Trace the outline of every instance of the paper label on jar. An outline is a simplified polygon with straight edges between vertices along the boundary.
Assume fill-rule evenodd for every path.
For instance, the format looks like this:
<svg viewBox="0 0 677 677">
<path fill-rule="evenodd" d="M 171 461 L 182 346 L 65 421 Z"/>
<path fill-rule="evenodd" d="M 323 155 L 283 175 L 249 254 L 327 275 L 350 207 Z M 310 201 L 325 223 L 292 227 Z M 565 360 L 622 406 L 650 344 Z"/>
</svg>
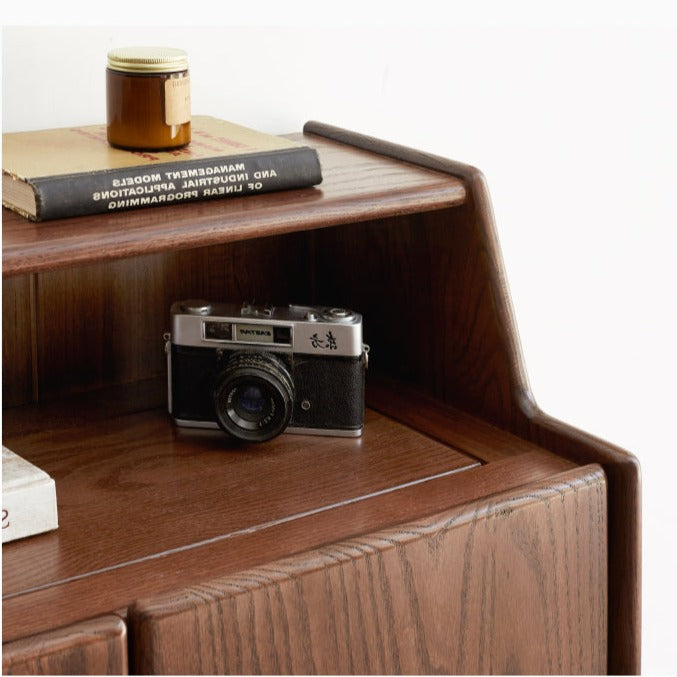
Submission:
<svg viewBox="0 0 677 677">
<path fill-rule="evenodd" d="M 190 121 L 190 78 L 188 76 L 179 78 L 170 78 L 165 81 L 165 123 L 168 125 L 179 125 Z"/>
</svg>

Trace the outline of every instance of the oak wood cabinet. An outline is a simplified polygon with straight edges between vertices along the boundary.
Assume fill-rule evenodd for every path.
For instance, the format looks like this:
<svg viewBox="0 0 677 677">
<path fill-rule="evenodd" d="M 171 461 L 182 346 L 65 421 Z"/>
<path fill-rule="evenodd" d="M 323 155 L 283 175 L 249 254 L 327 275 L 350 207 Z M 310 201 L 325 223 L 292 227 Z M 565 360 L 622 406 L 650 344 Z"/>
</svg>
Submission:
<svg viewBox="0 0 677 677">
<path fill-rule="evenodd" d="M 526 384 L 485 182 L 475 168 L 318 123 L 307 123 L 302 136 L 319 150 L 325 179 L 318 188 L 33 224 L 3 210 L 3 436 L 5 445 L 47 470 L 57 481 L 59 530 L 3 546 L 3 668 L 5 672 L 140 673 L 629 673 L 639 672 L 640 534 L 639 467 L 632 455 L 541 413 Z M 186 298 L 321 303 L 357 308 L 365 317 L 365 340 L 371 345 L 365 432 L 359 440 L 283 435 L 261 446 L 230 445 L 220 433 L 178 430 L 166 416 L 163 340 L 171 301 Z"/>
</svg>

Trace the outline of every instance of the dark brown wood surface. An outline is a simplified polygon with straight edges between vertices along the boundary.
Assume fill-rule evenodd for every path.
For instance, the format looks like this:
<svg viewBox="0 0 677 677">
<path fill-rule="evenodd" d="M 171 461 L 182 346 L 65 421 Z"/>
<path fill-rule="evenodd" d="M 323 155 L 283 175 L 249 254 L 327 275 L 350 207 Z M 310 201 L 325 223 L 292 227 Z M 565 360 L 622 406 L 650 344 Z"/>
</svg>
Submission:
<svg viewBox="0 0 677 677">
<path fill-rule="evenodd" d="M 319 146 L 326 181 L 317 189 L 35 224 L 3 211 L 3 408 L 3 442 L 56 475 L 62 527 L 57 531 L 3 547 L 3 641 L 8 641 L 122 609 L 137 600 L 239 572 L 312 549 L 442 512 L 539 481 L 544 488 L 554 473 L 599 462 L 608 481 L 609 575 L 608 669 L 612 672 L 639 671 L 640 535 L 639 466 L 632 455 L 543 414 L 534 402 L 525 378 L 486 185 L 475 168 L 315 123 L 306 126 L 305 142 Z M 265 454 L 226 450 L 210 435 L 187 435 L 174 429 L 161 409 L 165 396 L 163 339 L 170 302 L 189 297 L 242 301 L 307 302 L 353 307 L 365 315 L 365 338 L 372 348 L 368 375 L 369 433 L 360 441 L 311 441 L 302 448 L 283 436 Z M 569 571 L 560 581 L 573 581 L 579 572 Z M 478 459 L 483 465 L 455 472 Z M 520 664 L 519 655 L 499 669 Z"/>
<path fill-rule="evenodd" d="M 22 675 L 113 675 L 128 674 L 128 646 L 126 625 L 119 616 L 109 615 L 62 628 L 31 637 L 3 644 L 3 674 Z"/>
<path fill-rule="evenodd" d="M 346 296 L 365 318 L 365 340 L 374 347 L 369 365 L 378 373 L 422 387 L 440 399 L 505 428 L 515 415 L 511 391 L 513 380 L 512 348 L 505 340 L 505 328 L 501 317 L 496 311 L 497 295 L 491 279 L 493 272 L 490 251 L 467 205 L 457 208 L 337 227 L 313 232 L 317 260 L 316 297 L 329 299 Z"/>
<path fill-rule="evenodd" d="M 229 449 L 220 433 L 198 433 L 175 430 L 164 411 L 135 412 L 156 398 L 160 386 L 115 388 L 109 397 L 84 395 L 50 405 L 34 405 L 4 412 L 5 443 L 52 474 L 57 482 L 61 525 L 58 531 L 6 545 L 3 549 L 3 634 L 7 640 L 127 606 L 140 596 L 207 579 L 215 570 L 232 572 L 351 535 L 394 524 L 545 477 L 571 467 L 571 463 L 460 412 L 446 411 L 447 418 L 430 415 L 421 433 L 374 412 L 369 412 L 367 431 L 361 440 L 281 436 L 264 448 Z M 374 401 L 388 410 L 388 391 L 384 385 Z M 477 459 L 491 459 L 491 464 L 455 472 Z"/>
<path fill-rule="evenodd" d="M 98 422 L 62 432 L 43 430 L 19 439 L 5 436 L 5 444 L 49 473 L 56 480 L 61 516 L 59 529 L 51 534 L 17 543 L 3 556 L 3 593 L 5 597 L 154 556 L 161 553 L 256 529 L 311 512 L 325 511 L 335 506 L 467 468 L 478 461 L 376 413 L 368 412 L 365 434 L 360 438 L 283 435 L 263 445 L 233 445 L 221 431 L 193 431 L 175 428 L 164 411 L 152 411 Z M 129 531 L 125 539 L 121 530 Z"/>
<path fill-rule="evenodd" d="M 229 447 L 224 434 L 177 430 L 163 411 L 135 413 L 122 417 L 112 415 L 87 422 L 87 408 L 80 417 L 45 413 L 49 407 L 34 407 L 36 432 L 24 433 L 32 424 L 17 416 L 17 434 L 12 434 L 11 416 L 6 415 L 4 443 L 51 474 L 56 479 L 61 526 L 54 532 L 4 546 L 3 552 L 4 637 L 37 631 L 30 623 L 58 622 L 58 606 L 36 607 L 27 613 L 12 613 L 12 604 L 33 591 L 50 590 L 61 595 L 63 585 L 153 560 L 156 574 L 162 570 L 163 556 L 267 528 L 310 514 L 320 513 L 434 478 L 445 476 L 477 463 L 475 459 L 373 412 L 368 414 L 366 435 L 358 439 L 283 435 L 265 446 Z M 106 591 L 112 610 L 131 602 L 127 586 Z M 77 615 L 87 603 L 79 597 L 64 600 Z M 67 413 L 71 405 L 67 403 L 53 406 Z M 265 558 L 266 545 L 258 556 Z M 289 541 L 290 550 L 299 546 Z"/>
<path fill-rule="evenodd" d="M 579 463 L 589 462 L 593 459 L 602 465 L 608 481 L 609 523 L 609 674 L 639 674 L 641 670 L 641 572 L 642 550 L 641 527 L 641 473 L 638 460 L 626 451 L 558 420 L 535 408 L 531 410 L 529 436 L 537 443 L 542 444 L 555 453 Z"/>
<path fill-rule="evenodd" d="M 2 392 L 3 407 L 16 406 L 33 400 L 35 375 L 33 369 L 37 344 L 35 330 L 35 314 L 34 275 L 24 275 L 3 280 L 2 291 Z"/>
<path fill-rule="evenodd" d="M 166 372 L 163 335 L 169 328 L 169 308 L 174 301 L 185 298 L 256 300 L 285 305 L 292 299 L 308 302 L 312 293 L 311 276 L 312 266 L 301 264 L 310 260 L 309 243 L 304 234 L 294 233 L 274 238 L 261 238 L 201 249 L 164 253 L 58 270 L 37 275 L 37 325 L 40 338 L 37 357 L 41 399 L 50 399 L 74 392 L 157 377 Z"/>
<path fill-rule="evenodd" d="M 467 199 L 459 210 L 449 210 L 448 226 L 454 231 L 440 238 L 447 246 L 435 254 L 432 270 L 444 272 L 445 257 L 454 262 L 445 274 L 449 283 L 441 305 L 431 307 L 432 316 L 444 307 L 443 327 L 437 327 L 441 335 L 451 332 L 443 354 L 450 357 L 442 367 L 435 363 L 430 375 L 423 384 L 452 404 L 579 463 L 601 463 L 608 478 L 610 510 L 609 550 L 610 554 L 609 604 L 612 611 L 609 628 L 609 671 L 613 674 L 637 674 L 641 667 L 641 504 L 640 471 L 637 459 L 626 451 L 573 428 L 542 412 L 535 402 L 527 380 L 506 281 L 488 188 L 482 172 L 469 165 L 322 123 L 308 122 L 303 129 L 308 136 L 325 138 L 437 171 L 446 172 L 462 180 L 467 187 Z M 445 369 L 445 378 L 434 380 Z M 463 341 L 464 331 L 473 338 Z"/>
<path fill-rule="evenodd" d="M 338 275 L 334 288 L 351 284 L 351 295 L 359 295 L 355 305 L 366 306 L 365 317 L 372 317 L 373 330 L 387 334 L 389 351 L 385 373 L 423 386 L 442 399 L 506 429 L 515 428 L 525 423 L 524 398 L 533 402 L 525 373 L 486 181 L 477 168 L 455 161 L 317 122 L 308 122 L 303 129 L 310 142 L 327 139 L 456 177 L 466 185 L 466 200 L 457 208 L 378 222 L 365 231 L 349 226 L 315 234 L 321 269 L 329 265 L 332 274 L 324 278 L 329 286 Z M 392 296 L 410 324 L 389 312 L 379 311 L 379 304 Z M 364 270 L 373 270 L 374 291 L 365 292 Z M 395 355 L 407 355 L 407 360 L 394 360 Z M 388 371 L 391 365 L 399 370 L 394 374 Z"/>
<path fill-rule="evenodd" d="M 587 466 L 526 487 L 393 529 L 336 543 L 316 550 L 135 604 L 129 616 L 137 672 L 144 674 L 229 673 L 244 674 L 600 674 L 606 671 L 607 606 L 606 601 L 606 499 L 604 475 L 598 466 Z"/>
<path fill-rule="evenodd" d="M 3 276 L 165 251 L 209 245 L 369 219 L 376 215 L 383 216 L 422 211 L 460 204 L 465 200 L 465 189 L 462 181 L 441 173 L 410 166 L 347 146 L 317 139 L 315 145 L 320 155 L 324 180 L 318 187 L 265 195 L 202 202 L 33 223 L 3 208 Z M 292 139 L 301 140 L 301 135 L 289 135 Z"/>
</svg>

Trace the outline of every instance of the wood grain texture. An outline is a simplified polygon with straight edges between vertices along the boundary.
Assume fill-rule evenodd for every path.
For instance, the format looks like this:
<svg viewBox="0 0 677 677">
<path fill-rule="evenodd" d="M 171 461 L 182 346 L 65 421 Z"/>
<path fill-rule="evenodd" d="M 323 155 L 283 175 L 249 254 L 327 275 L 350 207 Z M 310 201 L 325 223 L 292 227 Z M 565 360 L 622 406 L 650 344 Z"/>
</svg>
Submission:
<svg viewBox="0 0 677 677">
<path fill-rule="evenodd" d="M 357 239 L 368 238 L 369 246 L 360 244 L 356 256 L 368 257 L 371 252 L 376 258 L 371 267 L 379 272 L 374 281 L 383 286 L 370 295 L 362 293 L 360 298 L 375 315 L 374 325 L 393 324 L 387 312 L 379 312 L 377 303 L 391 290 L 397 290 L 398 308 L 412 314 L 415 329 L 407 331 L 406 322 L 399 323 L 406 335 L 392 351 L 407 355 L 414 361 L 412 366 L 401 365 L 397 375 L 430 388 L 436 396 L 508 430 L 525 420 L 520 398 L 530 396 L 512 311 L 487 185 L 482 173 L 475 167 L 318 122 L 308 122 L 304 127 L 305 134 L 312 138 L 320 137 L 454 176 L 465 184 L 467 193 L 465 202 L 458 208 L 378 223 L 365 232 L 349 227 L 315 235 L 324 240 L 317 250 L 326 253 L 336 246 L 338 260 L 332 271 L 346 270 L 347 257 L 351 256 L 349 270 L 358 274 L 369 267 L 364 259 L 353 260 L 352 253 Z M 364 286 L 362 279 L 352 285 L 353 292 L 358 293 Z M 389 339 L 398 341 L 390 325 Z M 347 283 L 345 274 L 338 284 Z"/>
<path fill-rule="evenodd" d="M 531 411 L 529 434 L 534 441 L 545 445 L 555 453 L 579 463 L 594 461 L 601 464 L 607 477 L 609 508 L 609 674 L 639 674 L 641 670 L 641 572 L 642 550 L 641 527 L 642 522 L 641 495 L 641 473 L 638 460 L 626 451 L 558 420 L 535 408 Z"/>
<path fill-rule="evenodd" d="M 3 547 L 3 633 L 7 640 L 127 606 L 137 597 L 203 580 L 216 571 L 236 571 L 302 550 L 441 510 L 487 495 L 538 480 L 571 467 L 571 463 L 471 417 L 446 410 L 448 418 L 432 415 L 422 434 L 376 413 L 369 413 L 367 433 L 361 441 L 283 436 L 260 450 L 227 449 L 221 436 L 185 435 L 174 428 L 163 411 L 134 413 L 156 397 L 159 389 L 130 387 L 111 389 L 111 397 L 80 395 L 58 403 L 8 410 L 4 420 L 5 440 L 29 459 L 48 469 L 56 477 L 61 521 L 59 531 Z M 476 457 L 492 459 L 489 464 L 459 473 L 447 472 Z M 387 409 L 385 392 L 377 400 Z"/>
<path fill-rule="evenodd" d="M 33 305 L 33 275 L 25 275 L 7 279 L 2 284 L 2 408 L 25 404 L 33 400 L 35 353 L 36 344 L 35 329 L 33 325 L 34 312 Z"/>
<path fill-rule="evenodd" d="M 364 316 L 366 342 L 373 346 L 369 367 L 378 373 L 424 388 L 440 399 L 502 427 L 513 418 L 511 349 L 504 339 L 505 329 L 498 314 L 491 279 L 491 258 L 468 208 L 463 207 L 328 229 L 313 233 L 318 260 L 317 297 L 331 299 L 345 295 Z"/>
<path fill-rule="evenodd" d="M 37 326 L 38 378 L 41 400 L 50 400 L 67 394 L 164 376 L 166 369 L 163 335 L 169 327 L 169 308 L 174 301 L 185 298 L 205 298 L 215 300 L 254 301 L 286 304 L 292 299 L 309 302 L 312 266 L 301 264 L 309 260 L 308 239 L 302 234 L 293 233 L 275 238 L 261 238 L 211 247 L 122 259 L 104 264 L 92 264 L 37 274 Z M 26 346 L 17 346 L 17 354 L 26 350 Z"/>
<path fill-rule="evenodd" d="M 127 629 L 125 624 L 119 616 L 110 615 L 62 628 L 31 637 L 3 644 L 3 674 L 22 675 L 128 675 Z"/>
<path fill-rule="evenodd" d="M 184 431 L 174 427 L 165 412 L 155 411 L 90 421 L 71 419 L 66 426 L 59 424 L 59 416 L 45 417 L 58 425 L 27 434 L 5 435 L 5 443 L 44 469 L 56 480 L 61 524 L 56 532 L 12 544 L 3 550 L 3 592 L 5 604 L 12 597 L 114 569 L 122 568 L 184 548 L 194 549 L 215 539 L 227 540 L 235 535 L 264 528 L 311 513 L 322 512 L 472 466 L 476 461 L 451 448 L 371 411 L 367 416 L 367 432 L 359 439 L 282 435 L 264 446 L 231 445 L 221 432 Z M 5 618 L 22 625 L 26 618 L 13 618 L 5 606 Z M 124 606 L 126 599 L 108 608 Z M 38 619 L 45 611 L 35 608 Z M 36 417 L 46 408 L 36 407 Z M 70 601 L 78 609 L 79 599 Z"/>
<path fill-rule="evenodd" d="M 503 494 L 405 526 L 357 538 L 223 578 L 213 579 L 176 593 L 138 602 L 130 611 L 129 622 L 135 648 L 135 669 L 141 674 L 212 673 L 261 674 L 507 674 L 600 674 L 606 671 L 606 500 L 604 475 L 596 465 L 560 475 L 551 482 L 532 485 L 517 493 Z"/>
<path fill-rule="evenodd" d="M 376 374 L 370 374 L 369 386 L 367 390 L 367 402 L 369 407 L 443 443 L 448 444 L 481 461 L 489 463 L 503 459 L 529 453 L 537 453 L 543 456 L 554 454 L 543 447 L 494 426 L 438 399 L 425 390 Z"/>
<path fill-rule="evenodd" d="M 411 166 L 326 140 L 314 139 L 323 169 L 323 182 L 319 187 L 239 198 L 202 202 L 36 223 L 32 223 L 8 210 L 3 209 L 3 276 L 40 271 L 156 252 L 198 247 L 387 216 L 420 211 L 461 204 L 466 197 L 463 182 L 444 174 Z M 289 135 L 293 139 L 307 141 L 300 135 Z"/>
<path fill-rule="evenodd" d="M 481 173 L 472 167 L 313 122 L 302 139 L 320 147 L 326 181 L 317 189 L 35 224 L 4 212 L 3 269 L 3 326 L 17 326 L 16 337 L 3 346 L 3 362 L 13 383 L 12 405 L 40 395 L 41 403 L 4 410 L 4 443 L 59 474 L 65 500 L 59 502 L 66 529 L 3 548 L 3 636 L 10 640 L 126 607 L 140 596 L 154 595 L 261 566 L 274 560 L 443 511 L 542 480 L 573 465 L 601 464 L 608 482 L 608 671 L 638 673 L 640 665 L 640 469 L 632 455 L 545 415 L 535 404 L 525 377 L 486 185 Z M 357 308 L 365 317 L 365 338 L 372 348 L 367 394 L 377 444 L 345 454 L 332 445 L 299 450 L 283 437 L 270 453 L 249 456 L 224 450 L 207 437 L 188 439 L 174 430 L 158 407 L 164 400 L 162 334 L 167 328 L 169 303 L 182 297 L 287 302 L 316 302 Z M 449 476 L 449 458 L 481 459 L 486 465 Z M 522 669 L 519 656 L 490 669 Z M 408 625 L 396 641 L 409 641 Z M 581 668 L 570 661 L 561 664 L 575 672 Z M 487 640 L 489 620 L 479 634 Z"/>
<path fill-rule="evenodd" d="M 211 578 L 217 573 L 227 575 L 283 557 L 372 530 L 402 523 L 406 520 L 439 512 L 450 507 L 547 478 L 567 467 L 566 461 L 554 457 L 526 454 L 473 469 L 465 478 L 462 473 L 442 476 L 424 483 L 409 485 L 396 492 L 382 493 L 320 513 L 313 513 L 269 525 L 262 529 L 242 532 L 172 551 L 159 552 L 154 556 L 59 582 L 52 586 L 30 590 L 15 596 L 7 595 L 3 601 L 3 633 L 8 640 L 54 627 L 56 623 L 70 622 L 114 608 L 125 608 L 141 597 L 173 591 Z"/>
<path fill-rule="evenodd" d="M 595 438 L 558 421 L 539 409 L 528 385 L 506 280 L 488 188 L 484 177 L 478 169 L 452 160 L 318 122 L 308 122 L 303 129 L 307 135 L 318 136 L 455 176 L 463 181 L 467 190 L 467 198 L 461 210 L 449 210 L 450 224 L 455 230 L 443 241 L 458 244 L 461 257 L 469 252 L 472 265 L 465 266 L 465 273 L 455 280 L 462 285 L 455 291 L 452 286 L 444 300 L 451 298 L 450 308 L 454 306 L 454 294 L 459 290 L 468 301 L 468 313 L 459 316 L 452 312 L 446 316 L 452 321 L 473 322 L 475 327 L 466 325 L 474 338 L 464 344 L 459 333 L 461 353 L 451 344 L 451 356 L 466 352 L 466 358 L 447 361 L 447 367 L 458 365 L 461 379 L 471 376 L 463 388 L 450 378 L 442 384 L 428 379 L 425 384 L 457 406 L 579 463 L 601 463 L 609 480 L 610 523 L 609 546 L 611 567 L 609 586 L 610 608 L 619 611 L 611 616 L 609 631 L 609 671 L 613 674 L 637 674 L 641 667 L 641 542 L 640 471 L 637 459 L 626 451 Z M 465 261 L 452 255 L 451 269 L 463 270 Z M 473 359 L 491 353 L 492 369 L 487 369 L 487 362 Z M 489 328 L 488 336 L 477 330 L 481 327 Z M 443 330 L 450 329 L 454 337 L 454 327 L 446 323 Z M 450 272 L 448 279 L 453 280 L 458 273 Z M 473 378 L 483 386 L 473 387 Z"/>
<path fill-rule="evenodd" d="M 92 425 L 85 443 L 82 427 L 58 433 L 45 430 L 16 441 L 11 447 L 44 470 L 56 481 L 60 511 L 60 525 L 58 531 L 20 543 L 3 557 L 3 595 L 11 594 L 144 558 L 162 552 L 257 528 L 312 511 L 320 511 L 379 492 L 395 490 L 399 486 L 473 466 L 476 460 L 371 411 L 365 423 L 369 430 L 360 438 L 283 435 L 262 445 L 244 445 L 231 442 L 221 431 L 193 431 L 174 428 L 166 413 L 157 411 L 130 415 L 122 421 L 113 419 Z M 130 531 L 127 538 L 119 532 L 123 529 Z"/>
<path fill-rule="evenodd" d="M 209 579 L 217 572 L 225 575 L 357 534 L 394 525 L 413 518 L 439 512 L 452 506 L 544 479 L 569 467 L 562 458 L 537 454 L 525 454 L 479 467 L 468 472 L 442 476 L 423 483 L 408 485 L 398 491 L 378 494 L 322 512 L 297 516 L 293 519 L 274 523 L 257 530 L 245 531 L 170 551 L 159 552 L 154 556 L 60 581 L 51 586 L 29 590 L 17 595 L 6 595 L 3 601 L 3 633 L 7 640 L 46 630 L 58 623 L 70 622 L 112 609 L 125 608 L 139 598 L 174 590 Z"/>
</svg>

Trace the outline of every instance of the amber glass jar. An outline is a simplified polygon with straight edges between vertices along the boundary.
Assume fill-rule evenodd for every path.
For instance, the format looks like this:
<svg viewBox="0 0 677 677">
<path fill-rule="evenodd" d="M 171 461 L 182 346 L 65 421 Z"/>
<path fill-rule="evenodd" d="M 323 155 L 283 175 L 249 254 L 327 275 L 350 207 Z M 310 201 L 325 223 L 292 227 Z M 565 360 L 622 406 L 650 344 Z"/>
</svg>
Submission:
<svg viewBox="0 0 677 677">
<path fill-rule="evenodd" d="M 157 47 L 128 47 L 114 50 L 108 53 L 107 82 L 107 137 L 110 145 L 133 150 L 162 150 L 184 146 L 190 142 L 190 86 L 187 53 L 180 49 Z"/>
</svg>

